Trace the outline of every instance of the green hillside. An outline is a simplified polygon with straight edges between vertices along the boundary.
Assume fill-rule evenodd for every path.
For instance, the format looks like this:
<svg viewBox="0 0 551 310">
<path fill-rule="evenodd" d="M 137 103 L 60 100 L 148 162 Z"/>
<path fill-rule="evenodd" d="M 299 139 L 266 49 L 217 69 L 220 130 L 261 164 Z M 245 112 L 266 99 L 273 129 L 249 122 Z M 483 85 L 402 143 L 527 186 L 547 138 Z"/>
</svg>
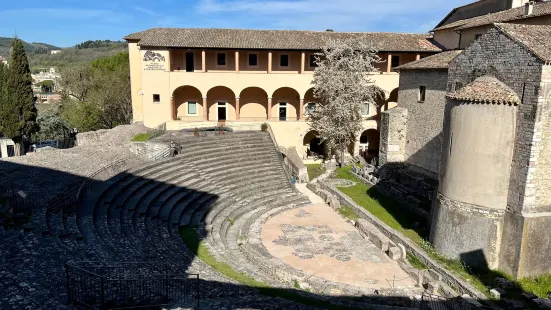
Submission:
<svg viewBox="0 0 551 310">
<path fill-rule="evenodd" d="M 50 52 L 48 51 L 60 49 L 59 47 L 49 44 L 37 42 L 30 43 L 23 41 L 24 48 L 27 54 L 31 55 L 32 54 L 42 53 L 45 54 Z M 0 37 L 0 56 L 7 57 L 9 56 L 9 51 L 11 42 L 13 38 L 4 37 Z"/>
<path fill-rule="evenodd" d="M 24 47 L 28 57 L 31 70 L 34 72 L 51 67 L 56 67 L 60 68 L 78 62 L 90 62 L 98 58 L 109 57 L 121 52 L 126 51 L 127 47 L 126 43 L 122 41 L 98 40 L 89 40 L 78 44 L 73 47 L 65 48 L 60 48 L 50 44 L 39 42 L 28 43 L 23 41 Z M 0 56 L 9 57 L 9 51 L 12 38 L 0 37 Z M 63 52 L 51 55 L 50 50 L 61 50 Z"/>
</svg>

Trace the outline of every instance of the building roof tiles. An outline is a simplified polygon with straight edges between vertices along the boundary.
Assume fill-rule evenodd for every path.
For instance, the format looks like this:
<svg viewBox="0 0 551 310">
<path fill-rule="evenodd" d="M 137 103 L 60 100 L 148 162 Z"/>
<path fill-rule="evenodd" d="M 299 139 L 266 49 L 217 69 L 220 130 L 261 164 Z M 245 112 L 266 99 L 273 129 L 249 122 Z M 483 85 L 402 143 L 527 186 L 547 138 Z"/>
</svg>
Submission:
<svg viewBox="0 0 551 310">
<path fill-rule="evenodd" d="M 217 29 L 211 28 L 155 28 L 131 34 L 125 37 L 126 40 L 138 40 L 139 46 L 161 47 L 204 48 L 231 49 L 264 49 L 297 50 L 320 50 L 325 42 L 331 38 L 343 40 L 351 38 L 358 38 L 372 42 L 377 50 L 389 52 L 438 52 L 442 50 L 429 34 L 383 33 L 339 32 L 316 31 L 280 30 Z"/>
<path fill-rule="evenodd" d="M 475 17 L 454 22 L 434 29 L 433 31 L 435 31 L 453 28 L 460 30 L 499 23 L 508 22 L 542 16 L 551 15 L 551 2 L 541 2 L 539 3 L 533 3 L 533 10 L 531 14 L 525 14 L 525 7 L 523 6 Z"/>
<path fill-rule="evenodd" d="M 454 92 L 448 92 L 446 95 L 447 98 L 462 101 L 481 103 L 487 103 L 508 104 L 519 105 L 520 100 L 515 92 L 509 87 L 494 77 L 490 76 L 482 76 L 465 86 Z"/>
<path fill-rule="evenodd" d="M 522 45 L 536 56 L 546 63 L 551 63 L 551 26 L 543 25 L 510 24 L 506 23 L 497 23 L 495 26 L 515 41 Z"/>
<path fill-rule="evenodd" d="M 458 55 L 463 51 L 461 50 L 450 50 L 452 51 L 447 51 L 426 57 L 416 61 L 405 64 L 394 69 L 397 70 L 407 70 L 430 69 L 447 69 L 450 62 Z"/>
</svg>

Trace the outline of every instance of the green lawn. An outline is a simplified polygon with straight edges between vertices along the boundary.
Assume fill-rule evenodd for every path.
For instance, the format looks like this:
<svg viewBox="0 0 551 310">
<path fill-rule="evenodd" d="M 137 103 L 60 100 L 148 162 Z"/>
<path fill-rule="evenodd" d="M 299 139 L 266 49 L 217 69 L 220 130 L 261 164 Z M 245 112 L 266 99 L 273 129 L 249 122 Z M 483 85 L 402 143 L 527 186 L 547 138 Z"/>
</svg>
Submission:
<svg viewBox="0 0 551 310">
<path fill-rule="evenodd" d="M 437 252 L 428 241 L 429 227 L 425 220 L 419 216 L 403 208 L 391 197 L 385 195 L 373 188 L 357 180 L 355 176 L 350 172 L 351 166 L 336 169 L 336 177 L 356 181 L 357 185 L 350 187 L 340 187 L 339 190 L 350 197 L 359 205 L 392 228 L 403 234 L 424 250 L 430 257 L 441 263 L 444 267 L 458 275 L 481 291 L 485 295 L 490 296 L 488 291 L 496 285 L 496 278 L 500 277 L 507 278 L 513 282 L 513 287 L 506 290 L 508 297 L 519 297 L 523 290 L 537 295 L 541 297 L 547 297 L 547 292 L 551 291 L 551 275 L 546 275 L 514 281 L 511 276 L 499 271 L 468 267 L 458 260 L 451 259 L 444 257 Z M 414 267 L 424 269 L 424 265 L 414 257 L 407 258 Z"/>
<path fill-rule="evenodd" d="M 321 166 L 321 164 L 306 164 L 308 172 L 309 179 L 310 181 L 316 178 L 324 173 L 326 169 Z"/>
<path fill-rule="evenodd" d="M 150 133 L 140 133 L 133 137 L 131 141 L 143 142 L 147 141 L 152 138 L 152 134 Z"/>
<path fill-rule="evenodd" d="M 188 227 L 180 229 L 180 234 L 186 245 L 198 258 L 214 269 L 228 277 L 248 286 L 258 289 L 260 293 L 267 296 L 284 298 L 292 301 L 310 306 L 317 307 L 324 309 L 334 309 L 338 310 L 343 309 L 358 309 L 354 308 L 332 305 L 320 300 L 312 299 L 303 296 L 294 291 L 278 288 L 272 288 L 269 284 L 258 281 L 247 274 L 235 271 L 232 267 L 225 263 L 217 261 L 215 257 L 210 252 L 203 242 L 198 240 L 195 230 L 191 227 Z M 293 282 L 295 288 L 300 288 L 299 282 Z"/>
</svg>

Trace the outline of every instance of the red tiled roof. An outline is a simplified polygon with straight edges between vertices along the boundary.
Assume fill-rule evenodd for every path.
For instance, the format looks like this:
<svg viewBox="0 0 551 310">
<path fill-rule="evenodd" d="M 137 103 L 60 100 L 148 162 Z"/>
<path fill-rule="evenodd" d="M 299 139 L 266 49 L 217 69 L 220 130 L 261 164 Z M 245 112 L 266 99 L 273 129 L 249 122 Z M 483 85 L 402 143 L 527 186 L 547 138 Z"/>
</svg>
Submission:
<svg viewBox="0 0 551 310">
<path fill-rule="evenodd" d="M 549 63 L 551 62 L 551 26 L 543 25 L 510 24 L 506 23 L 498 23 L 494 25 L 512 39 L 523 46 L 543 61 Z"/>
<path fill-rule="evenodd" d="M 245 49 L 270 49 L 293 50 L 320 50 L 325 42 L 330 38 L 343 40 L 355 38 L 372 42 L 377 50 L 389 52 L 438 52 L 442 50 L 429 34 L 383 33 L 339 32 L 315 31 L 280 30 L 262 30 L 198 28 L 155 28 L 131 34 L 125 37 L 126 40 L 138 40 L 140 46 L 177 47 L 196 48 Z"/>
<path fill-rule="evenodd" d="M 513 104 L 516 105 L 520 104 L 520 100 L 515 92 L 509 87 L 494 77 L 490 76 L 483 76 L 476 79 L 472 82 L 458 90 L 454 92 L 448 92 L 445 97 L 460 101 L 464 101 L 482 103 Z"/>
<path fill-rule="evenodd" d="M 395 68 L 397 70 L 405 70 L 428 69 L 447 69 L 450 62 L 458 55 L 463 51 L 461 50 L 450 50 L 452 51 L 447 51 L 426 57 L 416 61 L 405 64 Z"/>
</svg>

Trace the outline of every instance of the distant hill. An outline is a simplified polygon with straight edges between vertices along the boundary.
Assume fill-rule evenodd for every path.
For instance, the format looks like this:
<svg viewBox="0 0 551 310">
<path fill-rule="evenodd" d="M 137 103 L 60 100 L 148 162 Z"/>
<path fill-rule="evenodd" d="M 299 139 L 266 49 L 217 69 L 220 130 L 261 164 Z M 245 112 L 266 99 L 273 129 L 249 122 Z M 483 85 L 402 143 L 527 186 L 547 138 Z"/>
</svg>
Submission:
<svg viewBox="0 0 551 310">
<path fill-rule="evenodd" d="M 127 47 L 126 43 L 123 41 L 99 40 L 89 40 L 78 44 L 73 47 L 65 48 L 61 48 L 50 44 L 38 42 L 29 43 L 22 41 L 29 60 L 31 71 L 35 72 L 52 67 L 56 67 L 61 68 L 77 62 L 90 62 L 98 58 L 107 57 L 112 56 L 120 52 L 126 51 Z M 9 51 L 12 38 L 0 37 L 0 56 L 9 57 Z M 62 50 L 57 54 L 51 54 L 50 50 Z"/>
<path fill-rule="evenodd" d="M 50 44 L 35 42 L 30 43 L 23 41 L 24 49 L 28 55 L 35 54 L 46 54 L 53 50 L 57 50 L 61 48 Z M 0 37 L 0 55 L 7 58 L 9 55 L 10 46 L 13 38 L 4 37 Z"/>
</svg>

